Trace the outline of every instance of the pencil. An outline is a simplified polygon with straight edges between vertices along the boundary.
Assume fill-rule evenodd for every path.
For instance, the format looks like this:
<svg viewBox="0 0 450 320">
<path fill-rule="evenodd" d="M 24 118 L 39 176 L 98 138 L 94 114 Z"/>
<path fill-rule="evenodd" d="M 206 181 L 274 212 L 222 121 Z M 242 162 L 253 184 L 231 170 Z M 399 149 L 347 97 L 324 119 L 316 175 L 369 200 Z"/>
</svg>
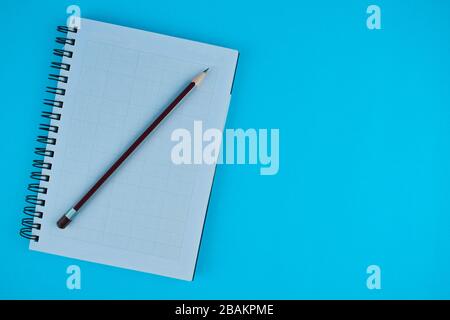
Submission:
<svg viewBox="0 0 450 320">
<path fill-rule="evenodd" d="M 135 140 L 97 181 L 78 202 L 63 215 L 61 217 L 57 222 L 57 226 L 62 229 L 68 226 L 78 213 L 82 207 L 107 180 L 138 147 L 147 137 L 151 132 L 155 130 L 158 126 L 176 107 L 189 92 L 203 81 L 209 68 L 207 68 L 196 76 L 185 88 L 159 115 Z"/>
</svg>

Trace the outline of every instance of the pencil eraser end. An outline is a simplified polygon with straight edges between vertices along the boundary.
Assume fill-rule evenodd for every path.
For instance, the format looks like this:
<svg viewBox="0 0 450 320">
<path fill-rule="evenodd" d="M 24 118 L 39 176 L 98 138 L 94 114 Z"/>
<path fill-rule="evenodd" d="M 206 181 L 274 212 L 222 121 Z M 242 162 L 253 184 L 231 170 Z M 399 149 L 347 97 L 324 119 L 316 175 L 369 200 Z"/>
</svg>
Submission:
<svg viewBox="0 0 450 320">
<path fill-rule="evenodd" d="M 57 226 L 61 229 L 63 229 L 72 221 L 64 215 L 57 221 Z"/>
</svg>

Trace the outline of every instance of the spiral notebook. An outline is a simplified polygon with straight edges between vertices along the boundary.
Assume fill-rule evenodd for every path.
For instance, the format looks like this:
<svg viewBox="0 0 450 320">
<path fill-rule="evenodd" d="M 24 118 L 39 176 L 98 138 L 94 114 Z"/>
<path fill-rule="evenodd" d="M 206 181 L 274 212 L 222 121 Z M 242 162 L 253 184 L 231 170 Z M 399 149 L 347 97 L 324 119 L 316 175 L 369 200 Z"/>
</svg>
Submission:
<svg viewBox="0 0 450 320">
<path fill-rule="evenodd" d="M 33 163 L 32 182 L 28 187 L 30 193 L 26 198 L 25 216 L 22 221 L 21 235 L 30 239 L 30 249 L 53 254 L 187 280 L 193 279 L 200 242 L 216 166 L 207 164 L 177 165 L 171 160 L 171 152 L 176 143 L 171 135 L 174 130 L 183 128 L 193 133 L 194 121 L 201 121 L 203 129 L 216 128 L 223 130 L 228 110 L 237 62 L 238 52 L 230 49 L 81 18 L 80 28 L 58 27 L 57 42 L 61 47 L 53 51 L 58 61 L 53 62 L 42 121 L 35 151 L 39 157 Z M 83 208 L 78 218 L 66 229 L 57 228 L 56 221 L 98 178 L 143 129 L 179 92 L 197 73 L 208 67 L 210 71 L 201 86 L 190 94 L 90 200 Z"/>
</svg>

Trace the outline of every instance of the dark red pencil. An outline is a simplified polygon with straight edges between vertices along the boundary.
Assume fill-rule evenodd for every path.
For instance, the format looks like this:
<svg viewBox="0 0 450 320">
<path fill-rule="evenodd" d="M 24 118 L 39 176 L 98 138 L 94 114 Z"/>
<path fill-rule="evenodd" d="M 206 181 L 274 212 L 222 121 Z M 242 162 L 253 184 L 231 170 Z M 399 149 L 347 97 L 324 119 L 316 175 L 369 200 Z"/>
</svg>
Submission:
<svg viewBox="0 0 450 320">
<path fill-rule="evenodd" d="M 192 89 L 200 84 L 205 77 L 209 68 L 208 68 L 196 76 L 187 86 L 168 106 L 147 128 L 123 153 L 103 175 L 89 190 L 80 200 L 57 221 L 57 226 L 63 230 L 74 218 L 78 213 L 81 208 L 90 198 L 103 184 L 120 166 L 146 138 L 175 108 L 180 102 Z"/>
</svg>

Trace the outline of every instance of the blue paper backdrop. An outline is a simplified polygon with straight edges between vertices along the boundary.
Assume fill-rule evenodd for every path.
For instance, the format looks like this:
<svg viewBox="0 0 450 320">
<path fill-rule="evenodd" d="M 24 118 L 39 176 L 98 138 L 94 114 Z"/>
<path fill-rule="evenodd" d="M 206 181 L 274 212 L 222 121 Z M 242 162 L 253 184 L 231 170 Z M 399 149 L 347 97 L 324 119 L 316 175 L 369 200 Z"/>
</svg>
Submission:
<svg viewBox="0 0 450 320">
<path fill-rule="evenodd" d="M 0 248 L 0 298 L 147 298 L 151 299 L 280 298 L 356 298 L 360 299 L 423 298 L 450 298 L 450 40 L 450 1 L 432 1 L 236 1 L 15 1 L 7 0 L 0 3 L 0 67 L 2 157 Z M 18 236 L 41 109 L 56 34 L 55 26 L 66 23 L 66 6 L 79 4 L 82 16 L 238 49 L 241 53 L 227 124 L 227 128 L 280 128 L 280 172 L 274 176 L 260 176 L 257 166 L 218 166 L 198 262 L 196 278 L 192 283 L 29 251 L 27 242 Z M 366 267 L 372 264 L 380 265 L 382 272 L 382 290 L 368 290 L 366 286 Z M 80 265 L 82 273 L 82 290 L 66 289 L 66 267 L 72 264 Z M 382 30 L 368 30 L 366 9 L 372 3 L 381 7 Z"/>
</svg>

